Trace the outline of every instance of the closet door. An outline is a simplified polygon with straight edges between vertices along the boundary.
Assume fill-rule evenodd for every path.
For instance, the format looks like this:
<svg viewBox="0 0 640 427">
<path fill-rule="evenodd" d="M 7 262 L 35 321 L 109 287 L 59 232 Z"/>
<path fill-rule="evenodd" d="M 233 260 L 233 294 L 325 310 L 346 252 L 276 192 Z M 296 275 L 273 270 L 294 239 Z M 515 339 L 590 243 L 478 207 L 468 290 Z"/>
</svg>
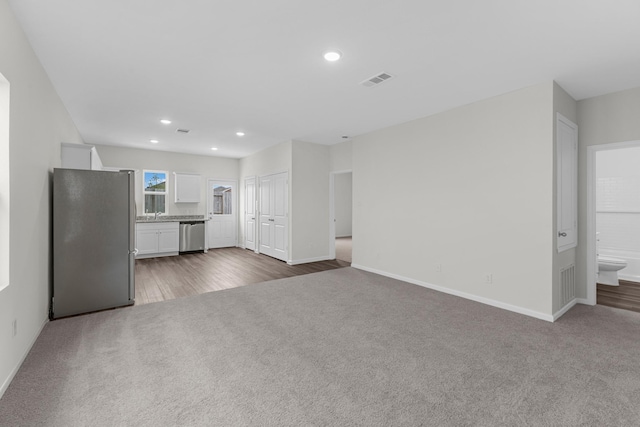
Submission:
<svg viewBox="0 0 640 427">
<path fill-rule="evenodd" d="M 284 261 L 288 261 L 288 172 L 260 177 L 260 237 L 259 252 Z"/>
<path fill-rule="evenodd" d="M 256 179 L 255 177 L 245 178 L 245 249 L 256 250 Z"/>
<path fill-rule="evenodd" d="M 272 220 L 272 180 L 270 176 L 260 177 L 260 199 L 259 197 L 260 222 L 259 231 L 260 229 L 259 252 L 273 257 L 274 252 L 272 248 L 273 236 L 272 230 L 274 223 Z"/>
<path fill-rule="evenodd" d="M 557 148 L 557 243 L 558 253 L 577 246 L 577 140 L 578 126 L 558 113 L 557 118 L 557 136 L 556 140 Z"/>
<path fill-rule="evenodd" d="M 272 180 L 273 206 L 272 204 L 273 220 L 273 257 L 284 261 L 288 261 L 288 173 L 284 172 L 273 176 Z"/>
</svg>

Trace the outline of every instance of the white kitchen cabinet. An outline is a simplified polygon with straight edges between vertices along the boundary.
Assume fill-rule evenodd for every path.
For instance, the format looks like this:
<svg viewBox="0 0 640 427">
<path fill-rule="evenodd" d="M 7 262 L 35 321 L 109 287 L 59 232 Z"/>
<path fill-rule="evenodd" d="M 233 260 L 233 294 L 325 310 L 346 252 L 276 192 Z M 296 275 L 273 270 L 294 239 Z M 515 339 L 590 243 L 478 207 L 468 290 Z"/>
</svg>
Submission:
<svg viewBox="0 0 640 427">
<path fill-rule="evenodd" d="M 67 169 L 99 170 L 103 170 L 103 166 L 97 151 L 95 147 L 89 145 L 62 143 L 61 146 L 61 167 Z"/>
<path fill-rule="evenodd" d="M 145 258 L 166 256 L 179 255 L 179 222 L 151 222 L 149 223 L 136 223 L 136 249 L 138 250 L 136 258 Z"/>
<path fill-rule="evenodd" d="M 199 203 L 201 196 L 201 179 L 200 175 L 183 173 L 174 173 L 175 179 L 174 178 L 175 186 L 175 203 Z"/>
</svg>

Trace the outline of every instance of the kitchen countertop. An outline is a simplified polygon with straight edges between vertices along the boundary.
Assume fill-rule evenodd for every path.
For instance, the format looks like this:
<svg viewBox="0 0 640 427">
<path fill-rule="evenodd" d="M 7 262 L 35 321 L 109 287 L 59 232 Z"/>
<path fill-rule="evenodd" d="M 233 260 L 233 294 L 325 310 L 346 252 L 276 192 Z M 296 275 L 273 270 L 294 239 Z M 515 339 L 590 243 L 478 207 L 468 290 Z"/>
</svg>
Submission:
<svg viewBox="0 0 640 427">
<path fill-rule="evenodd" d="M 167 215 L 161 215 L 156 219 L 152 216 L 136 216 L 136 223 L 146 223 L 169 222 L 192 221 L 208 221 L 208 218 L 206 218 L 202 215 L 173 215 L 175 216 Z"/>
</svg>

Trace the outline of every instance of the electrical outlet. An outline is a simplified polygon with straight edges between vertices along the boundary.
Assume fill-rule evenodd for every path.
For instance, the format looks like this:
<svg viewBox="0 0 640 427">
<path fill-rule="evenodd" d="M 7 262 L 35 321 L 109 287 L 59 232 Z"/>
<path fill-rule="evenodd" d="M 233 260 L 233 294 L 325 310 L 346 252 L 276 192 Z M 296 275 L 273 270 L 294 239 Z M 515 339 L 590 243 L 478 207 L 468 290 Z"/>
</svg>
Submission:
<svg viewBox="0 0 640 427">
<path fill-rule="evenodd" d="M 493 282 L 493 277 L 492 273 L 488 273 L 490 274 L 486 274 L 485 279 L 485 284 L 492 284 Z"/>
<path fill-rule="evenodd" d="M 442 272 L 442 264 L 436 264 L 436 272 Z"/>
<path fill-rule="evenodd" d="M 15 337 L 17 334 L 17 319 L 14 319 L 12 322 L 12 337 Z"/>
</svg>

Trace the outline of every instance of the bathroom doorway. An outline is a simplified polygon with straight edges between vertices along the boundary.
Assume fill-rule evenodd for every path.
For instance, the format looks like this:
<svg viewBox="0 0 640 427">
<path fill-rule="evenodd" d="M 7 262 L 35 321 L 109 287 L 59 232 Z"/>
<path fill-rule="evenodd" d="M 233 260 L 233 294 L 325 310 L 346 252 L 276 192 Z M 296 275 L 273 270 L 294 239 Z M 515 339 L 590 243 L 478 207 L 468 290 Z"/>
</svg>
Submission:
<svg viewBox="0 0 640 427">
<path fill-rule="evenodd" d="M 588 147 L 588 227 L 587 246 L 590 263 L 588 270 L 588 299 L 595 303 L 640 312 L 640 141 L 625 142 Z"/>
</svg>

